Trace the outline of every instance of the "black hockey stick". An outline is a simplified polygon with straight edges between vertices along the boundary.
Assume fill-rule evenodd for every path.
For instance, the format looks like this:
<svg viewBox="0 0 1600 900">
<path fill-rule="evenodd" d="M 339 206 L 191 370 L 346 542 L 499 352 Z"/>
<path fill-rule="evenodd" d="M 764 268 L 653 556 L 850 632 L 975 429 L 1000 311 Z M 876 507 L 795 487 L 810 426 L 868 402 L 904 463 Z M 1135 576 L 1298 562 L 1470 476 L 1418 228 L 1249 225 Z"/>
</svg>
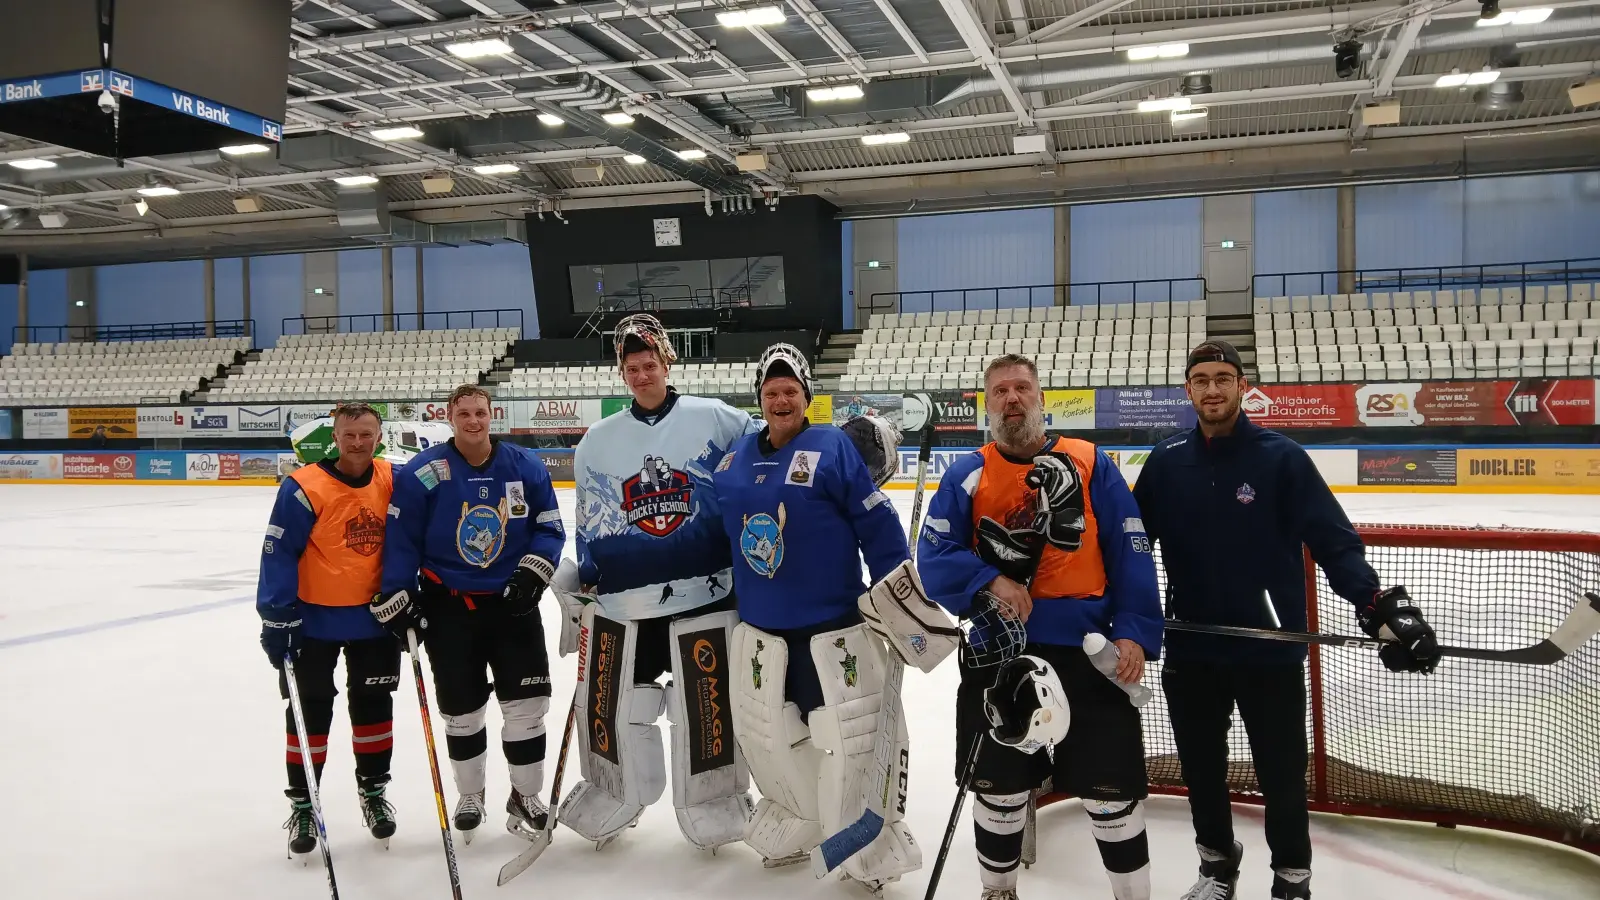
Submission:
<svg viewBox="0 0 1600 900">
<path fill-rule="evenodd" d="M 432 730 L 430 710 L 421 663 L 417 636 L 415 630 L 407 629 L 407 636 L 429 763 L 453 899 L 462 900 L 462 895 L 457 863 L 448 821 L 436 746 Z"/>
<path fill-rule="evenodd" d="M 286 655 L 283 661 L 283 671 L 289 695 L 291 709 L 295 723 L 301 758 L 309 791 L 309 797 L 332 900 L 339 900 L 334 868 L 324 819 L 321 808 L 318 783 L 303 708 L 292 658 Z"/>
<path fill-rule="evenodd" d="M 1533 665 L 1550 665 L 1561 661 L 1600 632 L 1600 596 L 1593 592 L 1585 592 L 1585 599 L 1576 604 L 1562 624 L 1547 638 L 1533 645 L 1509 650 L 1439 646 L 1440 656 Z M 1167 620 L 1165 626 L 1169 630 L 1330 646 L 1375 649 L 1380 648 L 1390 641 L 1367 637 L 1278 630 Z"/>
<path fill-rule="evenodd" d="M 984 740 L 984 733 L 981 731 L 973 737 L 958 780 L 957 794 L 929 879 L 924 900 L 932 900 L 935 896 L 965 802 L 965 797 L 970 789 Z"/>
</svg>

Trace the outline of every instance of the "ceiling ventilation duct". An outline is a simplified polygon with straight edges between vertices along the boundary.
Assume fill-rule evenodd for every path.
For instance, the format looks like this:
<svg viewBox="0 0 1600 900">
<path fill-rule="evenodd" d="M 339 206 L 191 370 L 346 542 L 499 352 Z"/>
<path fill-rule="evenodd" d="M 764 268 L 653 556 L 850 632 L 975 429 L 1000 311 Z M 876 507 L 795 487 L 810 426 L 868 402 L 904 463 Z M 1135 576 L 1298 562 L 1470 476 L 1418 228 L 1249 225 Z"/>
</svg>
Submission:
<svg viewBox="0 0 1600 900">
<path fill-rule="evenodd" d="M 1479 108 L 1489 111 L 1504 111 L 1512 109 L 1525 99 L 1522 83 L 1500 79 L 1475 90 L 1472 97 Z M 1490 55 L 1490 67 L 1497 70 L 1520 66 L 1520 59 L 1513 47 L 1497 47 Z"/>
<path fill-rule="evenodd" d="M 1193 73 L 1184 76 L 1180 89 L 1180 94 L 1186 96 L 1192 96 L 1211 93 L 1213 89 L 1212 84 L 1212 77 L 1210 73 Z"/>
</svg>

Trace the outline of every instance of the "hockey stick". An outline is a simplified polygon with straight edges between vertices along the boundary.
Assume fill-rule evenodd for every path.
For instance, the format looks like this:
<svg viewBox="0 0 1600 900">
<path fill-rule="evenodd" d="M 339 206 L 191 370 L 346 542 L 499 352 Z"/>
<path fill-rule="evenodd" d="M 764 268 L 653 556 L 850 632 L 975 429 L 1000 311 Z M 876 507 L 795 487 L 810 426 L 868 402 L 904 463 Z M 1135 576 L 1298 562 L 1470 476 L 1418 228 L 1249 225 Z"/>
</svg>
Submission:
<svg viewBox="0 0 1600 900">
<path fill-rule="evenodd" d="M 892 756 L 901 717 L 900 701 L 905 663 L 891 647 L 880 707 L 877 717 L 872 776 L 865 794 L 865 809 L 857 819 L 823 841 L 809 852 L 814 877 L 823 878 L 872 843 L 883 830 L 891 796 L 894 790 Z M 919 445 L 915 490 L 909 525 L 909 551 L 914 562 L 919 541 L 918 530 L 923 505 L 934 430 L 934 417 L 930 409 Z"/>
<path fill-rule="evenodd" d="M 1516 649 L 1502 650 L 1439 646 L 1440 656 L 1533 665 L 1550 665 L 1561 661 L 1600 632 L 1600 596 L 1593 592 L 1585 592 L 1585 601 L 1577 603 L 1562 624 L 1547 638 L 1533 645 Z M 1165 624 L 1169 630 L 1330 646 L 1375 649 L 1380 648 L 1391 641 L 1366 637 L 1277 630 L 1168 620 Z"/>
<path fill-rule="evenodd" d="M 308 787 L 313 817 L 317 830 L 331 897 L 335 900 L 339 897 L 325 823 L 320 804 L 319 789 L 304 713 L 292 659 L 286 654 L 282 665 L 289 695 L 291 709 L 295 722 L 300 752 Z"/>
<path fill-rule="evenodd" d="M 965 798 L 970 789 L 984 741 L 984 733 L 980 731 L 972 740 L 958 780 L 957 793 L 935 862 L 930 874 L 924 900 L 933 900 L 940 881 L 954 835 L 958 827 L 961 814 L 964 808 Z"/>
<path fill-rule="evenodd" d="M 407 635 L 429 762 L 453 899 L 461 900 L 462 895 L 455 852 L 449 827 L 436 747 L 431 725 L 431 718 L 420 657 L 418 640 L 414 629 L 407 629 Z"/>
<path fill-rule="evenodd" d="M 541 835 L 533 841 L 532 845 L 501 867 L 496 886 L 503 886 L 530 867 L 551 843 L 556 822 L 561 789 L 568 750 L 574 733 L 581 688 L 584 676 L 582 656 L 580 654 L 579 673 L 579 687 L 575 689 L 553 775 L 546 825 Z M 580 641 L 581 649 L 587 641 Z"/>
</svg>

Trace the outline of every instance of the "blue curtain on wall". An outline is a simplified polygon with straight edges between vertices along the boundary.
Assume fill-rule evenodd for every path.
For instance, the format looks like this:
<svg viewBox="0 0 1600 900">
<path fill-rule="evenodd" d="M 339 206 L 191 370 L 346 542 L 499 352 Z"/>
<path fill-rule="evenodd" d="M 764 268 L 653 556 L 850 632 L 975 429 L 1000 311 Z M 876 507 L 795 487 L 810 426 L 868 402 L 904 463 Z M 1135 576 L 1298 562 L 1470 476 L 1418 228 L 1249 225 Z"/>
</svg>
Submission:
<svg viewBox="0 0 1600 900">
<path fill-rule="evenodd" d="M 1033 304 L 1050 305 L 1052 293 L 1047 287 L 1037 290 L 981 291 L 962 293 L 962 289 L 1033 285 L 1048 286 L 1054 281 L 1054 212 L 1049 208 L 902 218 L 897 224 L 898 288 L 901 292 L 932 292 L 931 309 L 980 308 L 1027 306 Z M 903 302 L 918 309 L 930 308 L 924 298 L 904 298 Z"/>
<path fill-rule="evenodd" d="M 8 355 L 14 339 L 14 329 L 17 324 L 18 311 L 17 300 L 18 286 L 0 284 L 0 355 Z"/>
<path fill-rule="evenodd" d="M 236 320 L 242 318 L 242 260 L 237 258 L 231 259 L 219 259 L 215 261 L 215 314 L 218 321 Z M 254 341 L 255 345 L 259 346 L 259 341 Z"/>
<path fill-rule="evenodd" d="M 67 325 L 67 269 L 30 272 L 28 325 L 46 327 L 61 327 Z M 64 336 L 47 334 L 37 337 L 38 340 L 47 342 L 64 340 Z"/>
<path fill-rule="evenodd" d="M 160 262 L 99 267 L 96 274 L 98 324 L 110 326 L 204 321 L 204 262 L 197 260 L 188 261 Z"/>
<path fill-rule="evenodd" d="M 427 313 L 463 310 L 521 309 L 523 338 L 538 337 L 538 328 L 531 268 L 527 248 L 516 243 L 454 247 L 431 247 L 424 250 L 425 308 Z M 493 327 L 494 317 L 479 315 L 473 324 L 466 315 L 450 317 L 449 327 Z M 430 328 L 447 326 L 430 316 L 427 323 Z M 513 321 L 502 321 L 502 326 L 515 325 Z"/>
<path fill-rule="evenodd" d="M 252 300 L 252 314 L 258 328 L 258 336 L 254 343 L 259 347 L 274 346 L 281 331 L 282 318 L 304 315 L 304 261 L 300 254 L 254 257 L 251 264 Z"/>
<path fill-rule="evenodd" d="M 842 221 L 841 234 L 841 248 L 842 296 L 841 322 L 847 327 L 853 327 L 854 318 L 853 277 L 854 262 L 853 245 L 853 221 Z"/>
<path fill-rule="evenodd" d="M 1071 281 L 1076 285 L 1107 282 L 1197 278 L 1202 272 L 1203 201 L 1197 197 L 1072 207 L 1071 218 Z M 1136 291 L 1132 284 L 1098 289 L 1083 287 L 1073 289 L 1071 302 L 1075 304 L 1166 299 L 1165 285 L 1150 285 Z M 1180 290 L 1173 298 L 1185 299 Z"/>
<path fill-rule="evenodd" d="M 1254 267 L 1257 274 L 1279 274 L 1301 272 L 1325 272 L 1337 269 L 1337 189 L 1267 192 L 1254 196 Z M 1257 296 L 1282 296 L 1323 293 L 1323 278 L 1302 276 L 1281 279 L 1265 278 L 1256 280 Z"/>
<path fill-rule="evenodd" d="M 1358 269 L 1371 269 L 1460 266 L 1463 262 L 1463 225 L 1462 206 L 1464 189 L 1462 182 L 1425 183 L 1361 186 L 1356 189 L 1356 262 Z"/>
<path fill-rule="evenodd" d="M 1475 179 L 1464 182 L 1464 262 L 1471 265 L 1589 258 L 1600 257 L 1600 172 L 1577 172 Z"/>
<path fill-rule="evenodd" d="M 374 315 L 382 313 L 382 250 L 374 249 L 344 250 L 338 254 L 338 280 L 337 307 L 340 315 Z M 359 321 L 351 325 L 344 326 L 347 330 L 366 331 L 382 330 L 382 323 L 380 319 L 372 321 Z"/>
</svg>

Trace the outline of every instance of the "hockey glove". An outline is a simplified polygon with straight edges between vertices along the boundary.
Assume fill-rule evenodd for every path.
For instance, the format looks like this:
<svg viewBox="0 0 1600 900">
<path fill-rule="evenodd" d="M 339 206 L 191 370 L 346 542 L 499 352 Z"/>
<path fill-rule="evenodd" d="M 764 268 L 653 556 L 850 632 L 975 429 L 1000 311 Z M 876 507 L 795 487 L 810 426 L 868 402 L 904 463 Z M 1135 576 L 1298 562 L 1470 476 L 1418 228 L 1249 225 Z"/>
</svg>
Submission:
<svg viewBox="0 0 1600 900">
<path fill-rule="evenodd" d="M 260 642 L 274 668 L 281 668 L 286 657 L 297 661 L 301 645 L 300 631 L 302 622 L 298 603 L 288 607 L 264 612 Z"/>
<path fill-rule="evenodd" d="M 409 591 L 402 590 L 385 597 L 381 594 L 375 595 L 370 604 L 370 610 L 381 626 L 403 642 L 407 640 L 406 634 L 410 630 L 415 630 L 420 638 L 427 628 L 427 622 L 413 602 Z"/>
<path fill-rule="evenodd" d="M 1086 527 L 1082 481 L 1077 467 L 1070 457 L 1064 454 L 1051 453 L 1035 457 L 1032 468 L 1025 477 L 1026 484 L 1039 492 L 1040 508 L 1038 528 L 1044 532 L 1050 544 L 1062 550 L 1070 552 L 1078 550 Z"/>
<path fill-rule="evenodd" d="M 526 616 L 534 611 L 543 592 L 554 575 L 555 567 L 550 561 L 532 554 L 523 556 L 516 569 L 504 587 L 502 594 L 507 611 L 513 616 Z"/>
<path fill-rule="evenodd" d="M 1365 632 L 1374 638 L 1386 641 L 1380 652 L 1380 659 L 1390 671 L 1430 674 L 1441 659 L 1434 632 L 1403 586 L 1396 586 L 1375 594 L 1372 604 L 1358 612 L 1358 621 Z"/>
<path fill-rule="evenodd" d="M 1034 529 L 1009 529 L 989 517 L 983 517 L 978 524 L 976 545 L 977 554 L 983 562 L 996 568 L 1003 575 L 1021 585 L 1026 585 L 1031 581 L 1046 542 L 1046 534 Z"/>
</svg>

